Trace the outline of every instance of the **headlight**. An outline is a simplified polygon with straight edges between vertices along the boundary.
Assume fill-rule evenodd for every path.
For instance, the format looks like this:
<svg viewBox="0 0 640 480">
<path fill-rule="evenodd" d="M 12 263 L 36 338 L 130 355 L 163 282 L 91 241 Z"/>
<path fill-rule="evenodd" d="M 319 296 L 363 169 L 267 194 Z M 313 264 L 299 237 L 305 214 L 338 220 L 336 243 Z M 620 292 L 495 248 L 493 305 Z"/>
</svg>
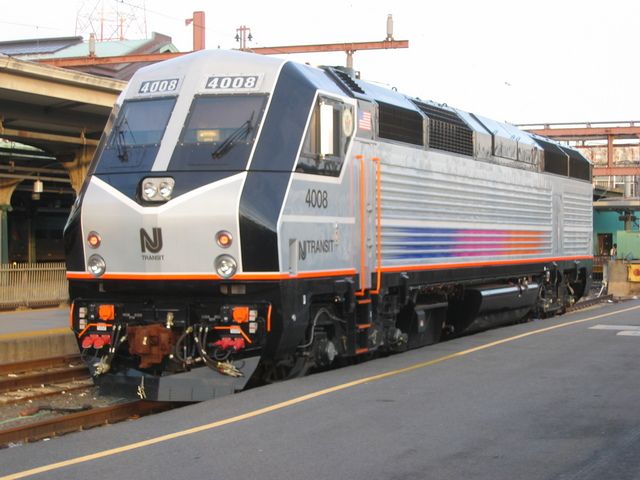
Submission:
<svg viewBox="0 0 640 480">
<path fill-rule="evenodd" d="M 104 259 L 99 255 L 93 254 L 95 255 L 90 256 L 87 263 L 88 268 L 91 274 L 95 276 L 95 277 L 99 277 L 105 273 L 106 267 L 106 263 Z"/>
<path fill-rule="evenodd" d="M 216 258 L 215 263 L 215 269 L 218 275 L 223 278 L 230 278 L 236 273 L 237 269 L 237 263 L 235 259 L 229 255 L 221 255 Z"/>
<path fill-rule="evenodd" d="M 146 181 L 143 186 L 143 198 L 148 201 L 152 201 L 152 200 L 155 196 L 157 192 L 157 186 L 154 182 L 150 181 Z"/>
<path fill-rule="evenodd" d="M 160 183 L 159 191 L 160 195 L 162 198 L 167 200 L 171 198 L 171 196 L 173 188 L 173 184 L 170 183 L 166 181 L 164 181 Z"/>
<path fill-rule="evenodd" d="M 149 202 L 164 202 L 171 199 L 175 183 L 175 179 L 168 177 L 148 177 L 144 179 L 143 178 L 141 192 L 143 200 Z"/>
</svg>

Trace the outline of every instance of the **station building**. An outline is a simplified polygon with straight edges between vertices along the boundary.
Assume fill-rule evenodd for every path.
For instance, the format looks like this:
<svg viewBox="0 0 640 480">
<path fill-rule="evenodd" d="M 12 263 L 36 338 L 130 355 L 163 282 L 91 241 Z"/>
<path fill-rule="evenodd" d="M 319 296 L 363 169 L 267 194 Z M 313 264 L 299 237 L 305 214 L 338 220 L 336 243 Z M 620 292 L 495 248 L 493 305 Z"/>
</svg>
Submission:
<svg viewBox="0 0 640 480">
<path fill-rule="evenodd" d="M 80 57 L 118 57 L 173 52 L 178 51 L 168 36 L 154 33 L 147 40 L 85 41 L 80 36 L 0 42 L 0 264 L 11 264 L 64 261 L 62 231 L 70 208 L 81 185 L 113 104 L 133 73 L 146 63 L 124 63 L 78 66 L 68 70 L 38 63 L 47 60 Z"/>
</svg>

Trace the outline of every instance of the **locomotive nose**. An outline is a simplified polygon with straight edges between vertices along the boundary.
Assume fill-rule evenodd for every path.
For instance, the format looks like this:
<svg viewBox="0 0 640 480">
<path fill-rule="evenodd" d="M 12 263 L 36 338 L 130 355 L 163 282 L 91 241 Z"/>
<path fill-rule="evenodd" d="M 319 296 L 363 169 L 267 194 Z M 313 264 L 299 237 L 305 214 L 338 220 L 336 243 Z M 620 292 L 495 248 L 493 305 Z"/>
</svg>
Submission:
<svg viewBox="0 0 640 480">
<path fill-rule="evenodd" d="M 168 182 L 169 176 L 153 177 L 146 175 L 134 184 L 142 188 L 146 185 L 147 201 L 139 201 L 134 191 L 127 197 L 119 189 L 96 176 L 91 181 L 84 196 L 82 234 L 83 271 L 87 278 L 116 279 L 136 279 L 141 278 L 170 280 L 227 279 L 242 271 L 237 206 L 246 174 L 242 172 L 231 175 L 226 174 L 217 176 L 216 181 L 184 193 L 177 190 L 189 180 L 179 174 L 173 175 L 176 181 Z"/>
</svg>

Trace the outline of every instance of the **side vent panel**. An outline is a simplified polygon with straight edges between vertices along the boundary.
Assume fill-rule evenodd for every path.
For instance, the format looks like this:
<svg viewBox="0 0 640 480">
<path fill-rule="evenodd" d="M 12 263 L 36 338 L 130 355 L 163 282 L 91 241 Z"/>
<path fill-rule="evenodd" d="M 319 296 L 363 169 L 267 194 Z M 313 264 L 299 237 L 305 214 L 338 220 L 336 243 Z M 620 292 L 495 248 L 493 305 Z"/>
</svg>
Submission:
<svg viewBox="0 0 640 480">
<path fill-rule="evenodd" d="M 473 156 L 474 151 L 473 142 L 473 132 L 469 126 L 454 112 L 447 110 L 428 104 L 413 100 L 413 102 L 429 119 L 429 142 L 428 146 L 435 149 L 447 151 L 468 156 Z"/>
</svg>

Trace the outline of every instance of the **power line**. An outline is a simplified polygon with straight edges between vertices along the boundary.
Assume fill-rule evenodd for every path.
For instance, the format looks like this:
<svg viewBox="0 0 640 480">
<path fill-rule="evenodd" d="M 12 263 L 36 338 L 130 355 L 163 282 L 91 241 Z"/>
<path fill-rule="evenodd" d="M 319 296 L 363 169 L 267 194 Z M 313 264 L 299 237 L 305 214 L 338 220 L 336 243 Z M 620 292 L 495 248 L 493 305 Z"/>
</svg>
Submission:
<svg viewBox="0 0 640 480">
<path fill-rule="evenodd" d="M 62 31 L 64 29 L 62 29 L 58 27 L 52 27 L 41 25 L 33 24 L 29 24 L 14 22 L 0 20 L 0 24 L 3 24 L 23 27 L 52 30 Z"/>
<path fill-rule="evenodd" d="M 184 26 L 185 19 L 169 15 L 165 13 L 150 9 L 145 6 L 141 6 L 128 2 L 124 0 L 112 0 L 118 3 L 132 7 L 132 8 L 143 9 L 148 13 L 160 16 L 173 21 L 178 22 Z M 222 34 L 224 31 L 220 29 L 214 28 L 207 26 L 207 31 L 210 31 Z"/>
</svg>

